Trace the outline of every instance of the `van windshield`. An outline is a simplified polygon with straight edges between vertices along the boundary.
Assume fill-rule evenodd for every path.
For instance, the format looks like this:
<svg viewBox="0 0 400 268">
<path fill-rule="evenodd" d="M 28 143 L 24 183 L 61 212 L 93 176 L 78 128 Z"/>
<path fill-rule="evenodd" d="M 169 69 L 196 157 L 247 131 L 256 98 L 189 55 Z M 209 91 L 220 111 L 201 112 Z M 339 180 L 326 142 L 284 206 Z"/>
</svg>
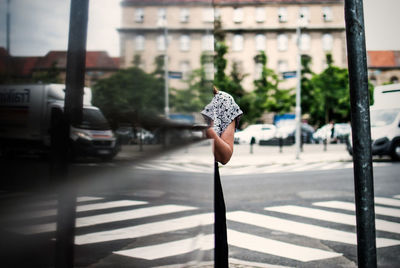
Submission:
<svg viewBox="0 0 400 268">
<path fill-rule="evenodd" d="M 101 111 L 97 109 L 90 109 L 84 108 L 83 111 L 83 117 L 82 122 L 78 127 L 83 129 L 100 130 L 106 130 L 110 129 L 109 125 L 107 121 Z"/>
<path fill-rule="evenodd" d="M 387 109 L 383 110 L 371 110 L 371 127 L 380 127 L 392 124 L 396 117 L 400 112 L 400 109 Z"/>
</svg>

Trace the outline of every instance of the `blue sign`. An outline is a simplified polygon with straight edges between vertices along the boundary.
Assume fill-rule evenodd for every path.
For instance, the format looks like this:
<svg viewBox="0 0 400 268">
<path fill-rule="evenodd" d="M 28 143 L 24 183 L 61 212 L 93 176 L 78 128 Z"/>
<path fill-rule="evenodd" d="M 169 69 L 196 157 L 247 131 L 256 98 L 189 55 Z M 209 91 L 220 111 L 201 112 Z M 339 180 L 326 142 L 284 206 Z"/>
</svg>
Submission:
<svg viewBox="0 0 400 268">
<path fill-rule="evenodd" d="M 182 72 L 172 71 L 170 71 L 168 72 L 169 78 L 174 79 L 182 79 Z"/>
<path fill-rule="evenodd" d="M 290 71 L 286 72 L 281 73 L 283 74 L 283 78 L 285 79 L 294 78 L 297 76 L 297 72 L 295 71 Z"/>
</svg>

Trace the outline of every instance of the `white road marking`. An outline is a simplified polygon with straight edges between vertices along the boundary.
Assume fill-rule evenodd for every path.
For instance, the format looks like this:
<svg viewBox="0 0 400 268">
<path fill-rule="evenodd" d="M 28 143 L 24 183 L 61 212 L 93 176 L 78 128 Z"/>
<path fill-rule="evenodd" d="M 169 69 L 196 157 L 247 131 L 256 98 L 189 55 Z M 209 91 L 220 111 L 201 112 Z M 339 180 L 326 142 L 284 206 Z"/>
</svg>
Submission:
<svg viewBox="0 0 400 268">
<path fill-rule="evenodd" d="M 331 163 L 324 166 L 318 169 L 319 170 L 327 170 L 341 168 L 343 165 L 343 163 L 339 162 L 333 162 L 335 163 Z"/>
<path fill-rule="evenodd" d="M 398 200 L 390 198 L 379 197 L 375 197 L 374 200 L 376 204 L 378 204 L 390 206 L 400 207 L 400 200 Z"/>
<path fill-rule="evenodd" d="M 357 239 L 355 233 L 346 232 L 324 227 L 321 227 L 309 224 L 302 223 L 259 214 L 241 211 L 227 213 L 227 219 L 273 230 L 276 230 L 312 238 L 337 242 L 349 244 L 353 245 L 357 245 Z M 377 247 L 386 247 L 396 245 L 400 245 L 400 241 L 383 238 L 376 238 Z"/>
<path fill-rule="evenodd" d="M 319 202 L 313 203 L 313 205 L 318 206 L 326 207 L 330 208 L 346 210 L 351 211 L 355 211 L 355 204 L 350 202 L 334 201 L 328 201 L 326 202 Z M 387 207 L 375 206 L 375 213 L 381 215 L 393 217 L 400 217 L 400 209 L 388 208 Z"/>
<path fill-rule="evenodd" d="M 396 196 L 392 196 L 395 198 L 400 199 L 400 195 L 394 195 Z"/>
<path fill-rule="evenodd" d="M 199 235 L 195 237 L 181 240 L 149 246 L 142 247 L 125 250 L 117 251 L 113 252 L 113 253 L 129 257 L 144 259 L 148 260 L 152 260 L 184 254 L 198 250 L 210 250 L 214 248 L 214 234 L 208 235 Z"/>
<path fill-rule="evenodd" d="M 195 207 L 172 205 L 161 205 L 163 206 L 158 206 L 138 209 L 119 212 L 110 213 L 78 218 L 76 220 L 76 227 L 82 227 L 89 226 L 106 223 L 128 220 L 160 215 L 184 211 L 195 210 Z M 47 232 L 51 232 L 56 230 L 56 222 L 44 224 L 32 225 L 13 230 L 24 234 L 35 234 Z"/>
<path fill-rule="evenodd" d="M 321 162 L 321 163 L 306 164 L 302 164 L 304 165 L 302 166 L 291 170 L 293 171 L 297 171 L 312 170 L 318 170 L 318 168 L 326 164 L 326 163 Z"/>
<path fill-rule="evenodd" d="M 113 201 L 100 203 L 92 204 L 77 206 L 76 211 L 79 212 L 89 211 L 103 209 L 113 208 L 117 208 L 129 206 L 134 206 L 141 205 L 149 203 L 144 201 L 125 200 L 121 200 L 119 201 Z M 10 219 L 21 220 L 26 219 L 30 219 L 44 217 L 57 215 L 57 209 L 51 209 L 47 210 L 43 210 L 26 212 L 27 213 L 16 214 L 15 217 L 10 218 Z M 84 199 L 87 200 L 89 199 Z M 80 202 L 82 201 L 77 201 Z"/>
<path fill-rule="evenodd" d="M 334 252 L 330 252 L 322 250 L 300 246 L 292 244 L 269 239 L 253 235 L 243 233 L 229 229 L 228 230 L 228 243 L 234 246 L 258 252 L 264 253 L 295 260 L 305 262 L 319 260 L 336 257 L 342 256 L 342 254 Z"/>
<path fill-rule="evenodd" d="M 192 228 L 204 225 L 211 225 L 214 221 L 214 213 L 205 213 L 192 216 L 188 216 L 174 219 L 151 223 L 144 224 L 131 227 L 116 229 L 108 231 L 98 232 L 81 235 L 75 237 L 75 244 L 79 245 L 103 242 L 117 240 L 126 239 L 130 239 L 163 233 L 175 231 L 185 229 Z"/>
<path fill-rule="evenodd" d="M 356 219 L 355 215 L 352 215 L 334 212 L 327 211 L 319 209 L 288 205 L 286 206 L 266 207 L 265 210 L 272 211 L 305 217 L 315 219 L 331 222 L 345 224 L 347 225 L 356 226 Z M 400 223 L 393 222 L 377 219 L 375 221 L 376 225 L 376 229 L 380 231 L 385 231 L 400 234 Z"/>
</svg>

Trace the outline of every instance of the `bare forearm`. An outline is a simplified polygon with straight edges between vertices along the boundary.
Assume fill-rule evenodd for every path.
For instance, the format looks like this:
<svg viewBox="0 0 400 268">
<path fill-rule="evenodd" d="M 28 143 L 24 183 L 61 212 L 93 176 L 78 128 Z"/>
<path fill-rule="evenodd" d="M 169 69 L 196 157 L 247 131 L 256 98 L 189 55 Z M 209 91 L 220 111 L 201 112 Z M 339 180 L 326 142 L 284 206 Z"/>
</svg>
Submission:
<svg viewBox="0 0 400 268">
<path fill-rule="evenodd" d="M 209 128 L 206 133 L 208 138 L 212 138 L 214 141 L 214 146 L 213 148 L 215 160 L 225 165 L 227 163 L 228 163 L 233 153 L 233 145 L 231 145 L 218 136 L 212 128 Z"/>
</svg>

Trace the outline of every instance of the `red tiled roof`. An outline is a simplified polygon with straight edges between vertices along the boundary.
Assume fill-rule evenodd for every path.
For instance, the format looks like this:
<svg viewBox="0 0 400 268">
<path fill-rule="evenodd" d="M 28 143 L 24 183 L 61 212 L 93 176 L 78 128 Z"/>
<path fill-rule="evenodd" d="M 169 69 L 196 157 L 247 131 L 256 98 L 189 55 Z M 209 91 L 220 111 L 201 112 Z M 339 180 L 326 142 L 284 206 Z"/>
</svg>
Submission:
<svg viewBox="0 0 400 268">
<path fill-rule="evenodd" d="M 400 51 L 369 51 L 367 52 L 368 60 L 368 67 L 372 68 L 385 67 L 400 67 Z"/>
<path fill-rule="evenodd" d="M 86 56 L 86 69 L 116 69 L 119 67 L 115 63 L 113 59 L 109 56 L 107 52 L 103 51 L 87 51 Z M 51 67 L 53 63 L 56 63 L 56 67 L 62 69 L 66 69 L 67 59 L 67 51 L 51 51 L 38 61 L 36 68 L 41 69 L 45 69 Z"/>
<path fill-rule="evenodd" d="M 112 57 L 112 61 L 113 60 L 115 65 L 119 68 L 120 64 L 120 57 Z"/>
</svg>

